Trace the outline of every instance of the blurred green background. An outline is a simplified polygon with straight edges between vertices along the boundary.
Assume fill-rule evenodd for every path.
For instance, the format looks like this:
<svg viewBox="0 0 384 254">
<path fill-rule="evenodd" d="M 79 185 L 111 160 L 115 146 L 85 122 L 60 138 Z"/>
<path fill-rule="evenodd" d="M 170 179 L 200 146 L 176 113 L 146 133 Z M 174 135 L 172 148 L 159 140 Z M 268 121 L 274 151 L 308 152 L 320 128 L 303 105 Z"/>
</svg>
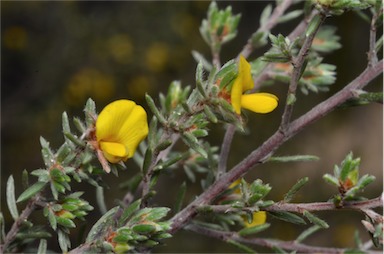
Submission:
<svg viewBox="0 0 384 254">
<path fill-rule="evenodd" d="M 180 79 L 183 84 L 193 86 L 196 64 L 190 50 L 197 50 L 209 58 L 211 54 L 199 34 L 199 27 L 209 5 L 209 1 L 115 1 L 110 2 L 66 1 L 33 1 L 29 2 L 1 1 L 1 105 L 2 109 L 1 126 L 2 135 L 1 148 L 1 202 L 8 229 L 12 221 L 5 204 L 5 182 L 11 173 L 18 183 L 23 169 L 30 171 L 43 165 L 40 153 L 39 136 L 45 137 L 55 149 L 63 142 L 61 130 L 61 113 L 66 110 L 70 117 L 77 116 L 83 117 L 82 109 L 88 97 L 95 100 L 99 112 L 107 103 L 119 98 L 129 98 L 146 107 L 144 96 L 146 92 L 156 99 L 159 92 L 165 92 L 171 81 Z M 309 176 L 311 181 L 298 196 L 295 202 L 326 201 L 337 191 L 321 179 L 322 175 L 333 170 L 333 165 L 340 163 L 348 152 L 353 151 L 356 157 L 362 157 L 361 173 L 375 175 L 377 179 L 364 194 L 374 198 L 382 192 L 383 119 L 382 104 L 374 105 L 338 110 L 314 124 L 285 144 L 277 151 L 278 155 L 312 154 L 322 158 L 317 162 L 278 164 L 271 163 L 259 166 L 247 175 L 248 181 L 259 178 L 273 187 L 269 198 L 277 201 L 300 177 Z M 325 62 L 337 65 L 337 80 L 328 93 L 304 95 L 300 94 L 294 116 L 300 115 L 341 88 L 355 77 L 365 68 L 368 48 L 369 26 L 354 13 L 348 12 L 340 17 L 329 18 L 325 24 L 337 26 L 343 48 L 325 57 Z M 249 134 L 236 134 L 229 160 L 229 167 L 235 164 L 272 134 L 278 127 L 283 108 L 279 106 L 273 113 L 265 115 L 248 114 Z M 319 213 L 320 217 L 327 219 L 332 228 L 309 239 L 311 244 L 342 247 L 353 247 L 353 235 L 356 227 L 365 239 L 369 239 L 359 222 L 364 216 L 354 213 L 338 213 Z M 218 2 L 220 9 L 232 4 L 234 14 L 242 13 L 237 38 L 223 47 L 222 62 L 234 58 L 240 51 L 249 37 L 258 28 L 260 12 L 271 1 L 237 2 Z M 166 245 L 155 250 L 159 252 L 237 252 L 235 248 L 217 240 L 207 238 L 188 232 L 180 232 L 173 238 L 166 241 Z M 172 206 L 174 199 L 173 195 L 185 178 L 184 171 L 180 170 L 167 177 L 163 177 L 157 185 L 158 197 L 153 201 L 160 206 Z M 128 170 L 120 173 L 118 177 L 111 175 L 104 177 L 111 187 L 108 191 L 107 205 L 111 208 L 125 193 L 117 188 L 117 184 L 129 178 L 139 168 L 128 160 Z M 262 236 L 276 236 L 289 241 L 306 227 L 293 226 L 270 219 L 274 226 Z M 101 215 L 94 200 L 94 187 L 84 184 L 75 185 L 77 189 L 85 191 L 87 197 L 95 208 L 87 223 L 78 223 L 89 229 L 90 225 Z M 223 126 L 212 126 L 209 138 L 213 145 L 220 146 L 224 131 Z M 298 19 L 271 30 L 275 34 L 288 35 L 299 21 Z M 267 90 L 278 95 L 281 106 L 285 101 L 286 85 L 278 83 Z M 189 189 L 188 197 L 192 199 L 201 189 L 199 183 L 188 183 Z M 382 76 L 368 86 L 367 91 L 382 91 Z M 250 60 L 261 55 L 266 47 L 253 53 Z M 74 230 L 73 246 L 76 245 L 77 230 Z M 36 220 L 45 223 L 43 216 L 35 216 Z M 17 196 L 22 190 L 19 184 L 16 189 Z M 57 250 L 54 240 L 50 247 Z"/>
</svg>

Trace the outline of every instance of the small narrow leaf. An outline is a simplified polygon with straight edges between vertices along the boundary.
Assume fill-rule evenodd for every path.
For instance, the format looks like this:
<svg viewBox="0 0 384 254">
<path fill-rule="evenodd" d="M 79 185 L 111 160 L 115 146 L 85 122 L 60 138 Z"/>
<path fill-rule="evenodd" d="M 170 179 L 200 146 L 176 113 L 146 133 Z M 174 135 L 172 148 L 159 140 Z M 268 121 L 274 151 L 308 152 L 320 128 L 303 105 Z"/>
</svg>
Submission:
<svg viewBox="0 0 384 254">
<path fill-rule="evenodd" d="M 186 191 L 186 182 L 183 182 L 180 187 L 178 192 L 177 193 L 176 202 L 175 200 L 174 210 L 175 212 L 179 212 L 181 209 L 185 195 Z"/>
<path fill-rule="evenodd" d="M 253 227 L 245 228 L 239 231 L 238 234 L 241 236 L 247 236 L 249 235 L 258 233 L 265 230 L 270 227 L 270 224 L 268 223 L 263 223 L 265 224 L 258 225 Z"/>
<path fill-rule="evenodd" d="M 306 238 L 320 229 L 321 229 L 321 227 L 317 225 L 314 225 L 304 231 L 297 237 L 295 241 L 299 243 L 305 240 Z"/>
<path fill-rule="evenodd" d="M 59 244 L 60 247 L 63 252 L 63 253 L 67 253 L 69 248 L 70 248 L 71 244 L 70 243 L 69 237 L 66 233 L 61 230 L 58 230 L 57 232 L 58 236 L 58 240 Z"/>
<path fill-rule="evenodd" d="M 329 228 L 329 226 L 326 222 L 315 215 L 311 213 L 308 211 L 304 211 L 303 214 L 310 222 L 317 225 L 322 228 Z"/>
<path fill-rule="evenodd" d="M 202 145 L 201 145 L 197 139 L 193 134 L 189 132 L 185 132 L 182 137 L 183 140 L 186 144 L 187 145 L 198 153 L 205 158 L 209 157 L 208 156 L 207 152 L 205 150 Z"/>
<path fill-rule="evenodd" d="M 96 190 L 96 200 L 101 213 L 101 214 L 105 214 L 107 211 L 107 207 L 105 202 L 104 193 L 104 188 L 102 187 L 97 187 Z"/>
<path fill-rule="evenodd" d="M 138 210 L 141 204 L 141 199 L 140 199 L 138 200 L 137 200 L 131 204 L 126 208 L 124 210 L 120 218 L 119 219 L 118 224 L 121 226 L 125 224 L 132 215 L 134 213 Z"/>
<path fill-rule="evenodd" d="M 236 241 L 232 240 L 227 240 L 227 243 L 231 244 L 240 249 L 242 252 L 247 253 L 257 253 L 254 250 L 247 246 Z"/>
<path fill-rule="evenodd" d="M 306 224 L 305 220 L 298 216 L 298 215 L 288 212 L 269 212 L 268 214 L 278 219 L 286 221 L 291 223 L 298 224 Z"/>
<path fill-rule="evenodd" d="M 284 198 L 284 202 L 290 202 L 294 197 L 297 192 L 307 183 L 308 183 L 309 179 L 308 177 L 305 177 L 297 181 L 297 183 L 285 194 Z"/>
<path fill-rule="evenodd" d="M 31 186 L 22 193 L 17 200 L 17 203 L 24 201 L 35 195 L 45 187 L 47 183 L 43 182 L 36 182 L 35 184 Z"/>
<path fill-rule="evenodd" d="M 45 239 L 41 239 L 39 245 L 37 252 L 37 254 L 46 254 L 47 248 L 47 240 Z"/>
<path fill-rule="evenodd" d="M 333 185 L 338 186 L 339 186 L 339 182 L 337 178 L 327 173 L 328 174 L 323 175 L 323 179 L 327 182 Z"/>
<path fill-rule="evenodd" d="M 16 220 L 19 216 L 19 215 L 16 204 L 15 194 L 15 190 L 14 179 L 12 175 L 8 178 L 8 179 L 6 187 L 6 191 L 7 203 L 9 210 L 13 219 Z"/>
<path fill-rule="evenodd" d="M 315 161 L 319 160 L 319 157 L 312 155 L 295 155 L 293 156 L 285 156 L 271 157 L 267 160 L 270 162 L 290 162 L 307 161 Z"/>
<path fill-rule="evenodd" d="M 167 122 L 165 118 L 160 112 L 155 104 L 153 99 L 152 98 L 152 97 L 147 94 L 146 93 L 145 97 L 148 105 L 152 112 L 157 118 L 159 122 L 163 125 L 166 125 Z"/>
</svg>

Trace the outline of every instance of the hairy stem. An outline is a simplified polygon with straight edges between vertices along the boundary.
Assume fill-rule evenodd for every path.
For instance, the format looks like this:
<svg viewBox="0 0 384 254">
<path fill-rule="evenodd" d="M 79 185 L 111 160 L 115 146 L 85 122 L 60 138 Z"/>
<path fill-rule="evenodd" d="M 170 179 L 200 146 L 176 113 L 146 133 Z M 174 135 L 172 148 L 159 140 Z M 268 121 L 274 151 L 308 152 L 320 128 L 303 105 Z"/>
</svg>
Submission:
<svg viewBox="0 0 384 254">
<path fill-rule="evenodd" d="M 373 199 L 361 201 L 353 201 L 345 202 L 342 207 L 337 207 L 332 201 L 326 202 L 302 203 L 285 203 L 279 202 L 267 207 L 259 209 L 262 210 L 272 212 L 278 212 L 282 211 L 299 213 L 303 213 L 303 211 L 315 212 L 318 211 L 339 210 L 343 209 L 363 211 L 365 214 L 367 209 L 382 207 L 381 195 L 378 197 Z M 206 211 L 218 213 L 225 213 L 238 212 L 239 208 L 234 208 L 230 205 L 210 205 L 201 207 L 200 211 Z M 252 207 L 244 207 L 239 209 L 241 210 L 246 211 L 252 211 Z"/>
</svg>

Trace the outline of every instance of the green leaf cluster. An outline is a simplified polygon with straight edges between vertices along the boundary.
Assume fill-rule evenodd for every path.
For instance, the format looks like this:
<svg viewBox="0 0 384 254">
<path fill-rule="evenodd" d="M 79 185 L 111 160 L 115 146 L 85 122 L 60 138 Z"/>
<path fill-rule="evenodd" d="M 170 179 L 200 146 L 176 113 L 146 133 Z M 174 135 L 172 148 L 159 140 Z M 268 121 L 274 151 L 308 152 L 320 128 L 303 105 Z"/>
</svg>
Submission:
<svg viewBox="0 0 384 254">
<path fill-rule="evenodd" d="M 342 205 L 342 200 L 349 200 L 358 198 L 357 193 L 363 190 L 366 186 L 374 181 L 375 177 L 367 174 L 360 177 L 359 175 L 360 167 L 360 158 L 353 158 L 353 154 L 351 151 L 341 163 L 340 165 L 335 165 L 333 175 L 329 174 L 325 174 L 323 177 L 324 180 L 332 185 L 336 186 L 338 188 L 339 194 L 334 197 L 334 201 L 335 201 L 337 205 Z"/>
<path fill-rule="evenodd" d="M 95 243 L 95 251 L 103 252 L 108 251 L 113 251 L 117 253 L 124 253 L 128 251 L 135 252 L 146 249 L 149 249 L 159 244 L 164 239 L 171 237 L 171 235 L 167 232 L 170 228 L 170 222 L 163 220 L 170 209 L 164 207 L 144 208 L 140 209 L 141 200 L 137 200 L 124 209 L 117 207 L 111 209 L 95 224 L 89 233 L 86 240 L 87 243 Z M 119 209 L 121 213 L 119 218 L 116 221 L 116 213 Z"/>
<path fill-rule="evenodd" d="M 365 9 L 371 6 L 372 5 L 374 5 L 374 1 L 364 0 L 311 0 L 314 2 L 315 6 L 318 10 L 327 14 L 328 15 L 340 15 L 344 13 L 345 11 L 350 10 L 358 10 Z"/>
<path fill-rule="evenodd" d="M 233 15 L 231 6 L 227 6 L 226 10 L 219 10 L 216 2 L 212 1 L 209 7 L 207 14 L 207 19 L 204 19 L 200 27 L 200 33 L 207 44 L 210 45 L 213 50 L 217 52 L 220 50 L 221 45 L 231 40 L 236 36 L 237 32 L 237 27 L 240 20 L 241 14 Z"/>
</svg>

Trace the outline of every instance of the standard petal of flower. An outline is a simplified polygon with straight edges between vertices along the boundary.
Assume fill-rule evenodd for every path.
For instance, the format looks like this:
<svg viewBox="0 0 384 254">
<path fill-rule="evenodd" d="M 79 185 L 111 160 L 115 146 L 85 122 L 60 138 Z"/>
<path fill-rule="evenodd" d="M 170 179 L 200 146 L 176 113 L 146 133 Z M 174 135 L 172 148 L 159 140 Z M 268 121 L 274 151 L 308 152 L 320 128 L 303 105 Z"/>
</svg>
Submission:
<svg viewBox="0 0 384 254">
<path fill-rule="evenodd" d="M 249 224 L 245 218 L 244 222 L 245 226 L 248 227 L 252 227 L 264 224 L 266 222 L 266 218 L 267 216 L 265 211 L 261 211 L 257 212 L 254 212 L 253 215 L 253 221 L 250 223 Z"/>
<path fill-rule="evenodd" d="M 100 147 L 108 161 L 115 163 L 121 160 L 123 160 L 127 158 L 128 154 L 128 150 L 124 145 L 124 144 L 112 142 L 107 142 L 101 141 L 99 145 L 100 145 Z"/>
<path fill-rule="evenodd" d="M 246 94 L 241 96 L 241 107 L 247 109 L 256 113 L 268 113 L 272 111 L 277 107 L 278 103 L 278 99 L 275 95 L 267 93 L 255 93 L 253 94 Z"/>
<path fill-rule="evenodd" d="M 120 142 L 121 142 L 127 147 L 128 151 L 128 158 L 133 156 L 136 149 L 139 144 L 148 134 L 148 130 L 147 115 L 145 110 L 141 106 L 135 105 L 130 113 L 130 115 L 126 118 L 124 123 L 121 127 L 119 134 L 118 134 Z"/>
<path fill-rule="evenodd" d="M 231 102 L 232 106 L 237 114 L 240 114 L 241 112 L 241 106 L 242 88 L 242 81 L 240 77 L 238 76 L 235 80 L 232 86 L 231 93 Z"/>
<path fill-rule="evenodd" d="M 250 65 L 245 58 L 241 55 L 239 59 L 239 72 L 238 76 L 242 81 L 242 92 L 253 89 L 254 88 L 254 84 L 251 73 L 251 67 Z"/>
<path fill-rule="evenodd" d="M 129 116 L 136 105 L 135 102 L 128 100 L 118 100 L 109 104 L 102 110 L 97 119 L 96 124 L 96 133 L 97 141 L 103 140 L 111 142 L 119 142 L 118 134 L 120 131 L 126 120 Z"/>
</svg>

